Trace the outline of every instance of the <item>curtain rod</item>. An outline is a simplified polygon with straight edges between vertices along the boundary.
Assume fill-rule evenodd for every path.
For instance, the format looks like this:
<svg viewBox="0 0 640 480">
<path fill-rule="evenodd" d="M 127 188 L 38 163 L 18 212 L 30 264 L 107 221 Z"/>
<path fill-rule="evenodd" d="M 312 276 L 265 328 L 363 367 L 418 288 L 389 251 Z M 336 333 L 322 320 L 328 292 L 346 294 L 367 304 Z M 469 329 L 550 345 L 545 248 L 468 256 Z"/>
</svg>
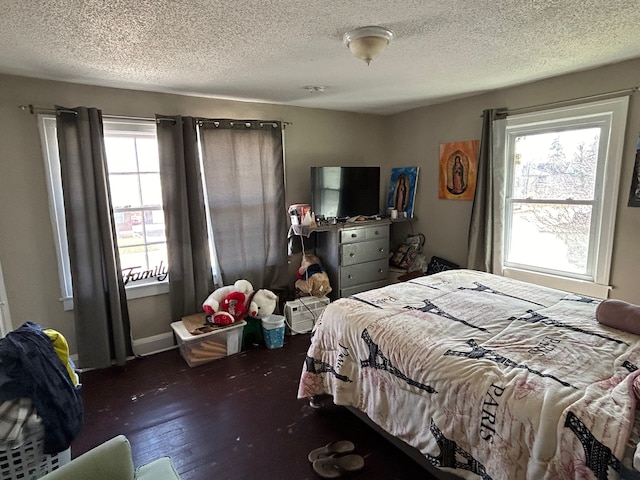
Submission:
<svg viewBox="0 0 640 480">
<path fill-rule="evenodd" d="M 221 121 L 228 121 L 233 127 L 234 123 L 243 124 L 248 127 L 251 122 L 258 122 L 261 127 L 266 125 L 270 125 L 276 128 L 277 124 L 275 121 L 248 120 L 232 119 L 222 119 L 222 120 L 197 117 L 195 119 L 196 123 L 201 125 L 205 123 L 213 123 L 217 129 Z M 164 121 L 175 122 L 175 118 L 168 116 L 155 117 L 155 121 L 158 122 Z M 280 122 L 284 127 L 293 125 L 293 122 L 281 121 Z"/>
<path fill-rule="evenodd" d="M 155 118 L 126 116 L 122 115 L 104 114 L 107 117 L 130 120 L 162 121 L 172 121 L 175 119 L 168 117 L 159 117 Z M 29 111 L 30 114 L 43 113 L 55 114 L 56 110 L 51 108 L 37 107 L 32 104 L 26 105 L 22 104 L 17 107 L 24 111 Z M 294 125 L 290 122 L 281 121 L 284 127 Z M 272 122 L 264 121 L 260 125 L 276 125 Z M 61 110 L 66 113 L 78 113 L 73 110 Z M 215 120 L 203 119 L 198 118 L 199 121 L 209 121 L 213 122 Z M 244 123 L 247 120 L 235 120 L 235 121 Z"/>
<path fill-rule="evenodd" d="M 608 98 L 636 93 L 640 90 L 640 86 L 636 86 L 625 89 L 603 93 L 579 97 L 572 99 L 564 100 L 537 105 L 517 108 L 515 109 L 505 109 L 498 112 L 498 116 L 502 117 L 519 113 L 527 113 L 550 107 L 556 107 L 586 100 L 590 100 L 600 98 Z"/>
<path fill-rule="evenodd" d="M 55 109 L 41 107 L 37 107 L 32 104 L 26 105 L 22 104 L 17 107 L 26 112 L 28 110 L 30 114 L 44 113 L 53 114 L 57 113 Z M 123 115 L 105 114 L 106 117 L 121 119 L 130 120 L 140 120 L 153 121 L 153 118 L 145 117 L 127 116 Z M 67 110 L 61 109 L 62 112 L 67 113 L 71 113 L 76 114 L 75 110 Z"/>
<path fill-rule="evenodd" d="M 196 121 L 199 125 L 203 125 L 206 123 L 213 124 L 215 128 L 219 128 L 222 121 L 228 121 L 231 127 L 235 126 L 236 124 L 240 125 L 244 125 L 245 127 L 249 128 L 253 122 L 257 122 L 260 127 L 267 126 L 271 126 L 274 128 L 278 126 L 278 123 L 274 121 L 247 120 L 227 119 L 221 120 L 213 119 L 197 118 Z M 291 122 L 281 122 L 282 125 L 285 126 L 291 125 Z"/>
</svg>

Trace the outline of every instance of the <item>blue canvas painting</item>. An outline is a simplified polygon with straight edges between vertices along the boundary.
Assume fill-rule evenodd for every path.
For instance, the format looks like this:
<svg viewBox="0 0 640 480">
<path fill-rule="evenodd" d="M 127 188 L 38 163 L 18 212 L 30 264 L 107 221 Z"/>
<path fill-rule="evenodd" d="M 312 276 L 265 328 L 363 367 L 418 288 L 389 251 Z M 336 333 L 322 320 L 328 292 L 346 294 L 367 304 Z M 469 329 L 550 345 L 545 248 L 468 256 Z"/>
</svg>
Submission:
<svg viewBox="0 0 640 480">
<path fill-rule="evenodd" d="M 387 205 L 389 209 L 397 209 L 399 218 L 405 216 L 400 212 L 406 212 L 406 218 L 413 218 L 414 214 L 414 209 L 415 197 L 419 167 L 399 167 L 392 168 L 389 188 Z"/>
</svg>

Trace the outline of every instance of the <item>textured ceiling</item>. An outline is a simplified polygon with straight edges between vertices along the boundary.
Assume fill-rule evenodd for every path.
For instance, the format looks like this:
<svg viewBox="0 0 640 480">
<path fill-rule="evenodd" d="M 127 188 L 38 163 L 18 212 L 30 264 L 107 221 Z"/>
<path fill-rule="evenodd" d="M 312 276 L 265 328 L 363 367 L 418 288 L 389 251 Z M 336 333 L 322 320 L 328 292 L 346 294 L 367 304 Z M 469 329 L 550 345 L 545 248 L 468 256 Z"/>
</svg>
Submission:
<svg viewBox="0 0 640 480">
<path fill-rule="evenodd" d="M 640 5 L 637 0 L 358 0 L 354 1 L 234 0 L 0 0 L 0 73 L 5 73 L 87 84 L 381 114 L 389 114 L 450 99 L 625 60 L 640 57 Z M 396 38 L 370 66 L 352 56 L 342 42 L 342 33 L 354 27 L 379 24 L 395 31 Z M 309 93 L 304 86 L 325 86 L 325 93 Z"/>
</svg>

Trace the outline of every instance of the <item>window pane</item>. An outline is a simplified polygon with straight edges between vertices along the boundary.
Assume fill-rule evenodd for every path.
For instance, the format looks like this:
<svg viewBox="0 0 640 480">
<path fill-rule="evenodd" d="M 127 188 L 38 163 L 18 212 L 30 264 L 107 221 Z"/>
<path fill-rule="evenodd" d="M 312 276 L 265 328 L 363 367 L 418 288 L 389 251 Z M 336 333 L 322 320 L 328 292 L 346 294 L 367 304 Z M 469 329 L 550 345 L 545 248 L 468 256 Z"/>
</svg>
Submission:
<svg viewBox="0 0 640 480">
<path fill-rule="evenodd" d="M 121 208 L 135 206 L 141 206 L 138 180 L 138 176 L 134 174 L 135 175 L 110 175 L 110 186 L 113 208 Z"/>
<path fill-rule="evenodd" d="M 137 138 L 136 142 L 137 148 L 139 168 L 141 172 L 159 172 L 158 144 L 155 138 Z"/>
<path fill-rule="evenodd" d="M 105 136 L 105 146 L 108 168 L 110 173 L 121 172 L 137 172 L 135 141 L 133 137 L 113 136 Z"/>
<path fill-rule="evenodd" d="M 144 243 L 141 240 L 142 234 L 141 236 L 142 227 L 140 219 L 141 217 L 140 212 L 114 212 L 118 242 L 118 247 Z"/>
<path fill-rule="evenodd" d="M 141 245 L 122 248 L 119 248 L 123 279 L 127 285 L 162 281 L 166 280 L 166 275 L 168 267 L 166 244 L 160 243 L 161 244 Z"/>
<path fill-rule="evenodd" d="M 145 230 L 148 242 L 152 242 L 165 241 L 165 227 L 163 211 L 155 210 L 157 211 L 145 211 Z"/>
<path fill-rule="evenodd" d="M 158 273 L 159 280 L 163 280 L 162 275 L 166 273 L 168 264 L 167 259 L 167 251 L 166 244 L 153 244 L 148 246 L 148 252 L 149 262 L 153 271 Z"/>
<path fill-rule="evenodd" d="M 143 204 L 148 206 L 153 205 L 162 205 L 161 187 L 159 174 L 140 174 L 140 183 L 142 194 L 142 200 Z"/>
<path fill-rule="evenodd" d="M 570 198 L 576 200 L 592 200 L 594 195 L 596 181 L 600 128 L 585 128 L 521 136 L 515 138 L 514 173 L 513 198 L 551 199 L 564 200 Z"/>
<path fill-rule="evenodd" d="M 506 255 L 507 263 L 527 265 L 539 268 L 583 274 L 587 274 L 587 266 L 589 243 L 589 233 L 592 209 L 590 206 L 574 205 L 524 204 L 514 203 L 508 253 Z"/>
<path fill-rule="evenodd" d="M 123 272 L 127 269 L 139 270 L 147 268 L 147 259 L 145 247 L 144 245 L 136 245 L 138 246 L 122 247 L 119 248 L 121 265 Z"/>
</svg>

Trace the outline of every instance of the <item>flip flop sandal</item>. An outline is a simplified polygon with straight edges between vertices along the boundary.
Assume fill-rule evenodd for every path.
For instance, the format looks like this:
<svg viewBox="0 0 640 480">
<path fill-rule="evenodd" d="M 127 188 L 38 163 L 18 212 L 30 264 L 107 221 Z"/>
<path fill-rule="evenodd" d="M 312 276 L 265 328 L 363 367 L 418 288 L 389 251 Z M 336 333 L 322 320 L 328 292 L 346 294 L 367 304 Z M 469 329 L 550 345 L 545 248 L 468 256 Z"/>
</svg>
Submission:
<svg viewBox="0 0 640 480">
<path fill-rule="evenodd" d="M 313 469 L 318 475 L 324 478 L 336 478 L 341 476 L 346 473 L 361 470 L 364 466 L 364 459 L 360 455 L 352 454 L 347 455 L 323 458 L 313 461 Z"/>
<path fill-rule="evenodd" d="M 308 455 L 308 460 L 313 463 L 316 460 L 339 454 L 349 453 L 355 451 L 355 445 L 351 441 L 345 440 L 341 440 L 329 443 L 322 447 L 312 450 Z"/>
</svg>

